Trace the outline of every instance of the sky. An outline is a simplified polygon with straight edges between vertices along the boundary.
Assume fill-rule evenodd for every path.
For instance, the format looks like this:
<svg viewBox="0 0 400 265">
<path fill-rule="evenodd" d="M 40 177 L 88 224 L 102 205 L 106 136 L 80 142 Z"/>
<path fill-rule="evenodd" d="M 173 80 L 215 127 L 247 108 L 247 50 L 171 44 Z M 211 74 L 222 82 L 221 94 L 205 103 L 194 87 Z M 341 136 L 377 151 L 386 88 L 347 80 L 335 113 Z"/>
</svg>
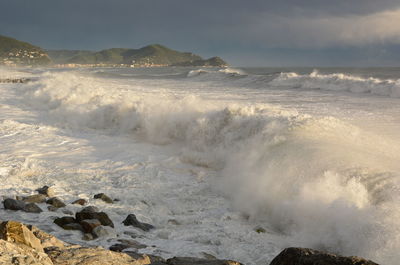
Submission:
<svg viewBox="0 0 400 265">
<path fill-rule="evenodd" d="M 400 0 L 228 0 L 56 0 L 0 0 L 0 34 L 32 43 L 46 49 L 65 49 L 98 50 L 114 47 L 137 48 L 150 44 L 159 43 L 178 50 L 194 52 L 204 57 L 219 56 L 236 66 L 400 66 Z"/>
</svg>

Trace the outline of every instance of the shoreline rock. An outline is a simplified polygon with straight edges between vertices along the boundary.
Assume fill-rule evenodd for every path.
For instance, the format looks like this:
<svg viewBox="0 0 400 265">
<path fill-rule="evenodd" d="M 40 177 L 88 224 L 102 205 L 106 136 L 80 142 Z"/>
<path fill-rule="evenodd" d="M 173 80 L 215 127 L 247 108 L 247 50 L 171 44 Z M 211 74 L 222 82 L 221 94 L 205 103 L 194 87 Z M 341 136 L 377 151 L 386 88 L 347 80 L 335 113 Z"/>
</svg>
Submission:
<svg viewBox="0 0 400 265">
<path fill-rule="evenodd" d="M 372 261 L 364 259 L 363 258 L 354 256 L 348 257 L 341 256 L 321 251 L 305 248 L 293 248 L 287 248 L 285 249 L 271 261 L 270 265 L 294 265 L 292 264 L 301 265 L 312 265 L 316 264 L 321 265 L 379 265 Z"/>
</svg>

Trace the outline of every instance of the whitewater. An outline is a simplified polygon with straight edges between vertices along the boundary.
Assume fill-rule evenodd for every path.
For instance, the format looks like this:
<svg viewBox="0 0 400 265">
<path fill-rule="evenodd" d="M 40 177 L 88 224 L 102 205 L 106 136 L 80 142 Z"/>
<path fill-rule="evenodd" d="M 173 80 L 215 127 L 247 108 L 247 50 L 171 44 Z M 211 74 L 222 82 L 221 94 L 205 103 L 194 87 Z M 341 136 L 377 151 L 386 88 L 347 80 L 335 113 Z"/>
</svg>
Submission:
<svg viewBox="0 0 400 265">
<path fill-rule="evenodd" d="M 52 185 L 61 199 L 69 202 L 81 197 L 108 213 L 116 226 L 114 237 L 84 241 L 80 232 L 63 230 L 50 221 L 57 216 L 65 216 L 62 212 L 25 213 L 0 210 L 1 219 L 12 219 L 33 224 L 68 242 L 86 245 L 111 246 L 116 238 L 133 238 L 149 246 L 139 251 L 168 258 L 175 256 L 215 257 L 236 260 L 250 265 L 267 264 L 285 247 L 308 247 L 346 255 L 358 255 L 384 265 L 397 265 L 400 257 L 400 68 L 355 69 L 261 68 L 192 69 L 171 67 L 146 69 L 110 68 L 68 69 L 0 69 L 0 78 L 30 78 L 30 82 L 23 84 L 0 84 L 0 195 L 9 196 L 34 194 L 37 187 Z M 142 221 L 152 224 L 157 228 L 149 232 L 124 227 L 121 223 L 132 212 Z M 119 199 L 119 203 L 109 204 L 93 199 L 93 195 L 100 192 Z M 67 209 L 77 211 L 78 206 L 68 204 Z"/>
</svg>

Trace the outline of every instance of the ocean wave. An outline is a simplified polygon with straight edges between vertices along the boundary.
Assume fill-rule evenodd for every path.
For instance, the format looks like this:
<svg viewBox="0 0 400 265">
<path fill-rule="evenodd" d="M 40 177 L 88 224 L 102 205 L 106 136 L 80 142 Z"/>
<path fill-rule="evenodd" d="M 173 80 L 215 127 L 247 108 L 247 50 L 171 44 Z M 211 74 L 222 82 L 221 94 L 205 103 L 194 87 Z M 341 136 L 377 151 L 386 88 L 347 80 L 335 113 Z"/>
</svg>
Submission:
<svg viewBox="0 0 400 265">
<path fill-rule="evenodd" d="M 400 227 L 399 170 L 398 164 L 400 151 L 397 144 L 364 131 L 345 122 L 331 117 L 318 118 L 265 105 L 248 107 L 234 106 L 219 106 L 204 101 L 194 96 L 179 98 L 160 93 L 155 96 L 129 91 L 121 91 L 114 83 L 69 73 L 46 73 L 37 81 L 18 88 L 30 105 L 48 115 L 48 121 L 58 126 L 69 127 L 78 130 L 95 129 L 113 133 L 136 134 L 155 144 L 176 144 L 181 147 L 181 159 L 192 164 L 218 170 L 220 177 L 214 180 L 218 189 L 232 199 L 234 205 L 254 219 L 264 220 L 274 231 L 288 235 L 303 246 L 321 248 L 349 255 L 356 254 L 394 265 L 398 257 Z M 319 84 L 333 83 L 333 87 L 367 81 L 340 75 L 320 75 L 316 72 L 306 77 L 287 72 L 273 82 L 280 84 L 290 80 L 289 86 L 309 80 L 322 80 Z M 369 81 L 374 86 L 376 81 Z"/>
<path fill-rule="evenodd" d="M 268 84 L 277 87 L 311 89 L 316 89 L 336 91 L 345 91 L 355 93 L 367 93 L 384 96 L 395 97 L 400 97 L 400 80 L 394 80 L 390 79 L 384 80 L 372 77 L 366 78 L 341 73 L 327 74 L 320 74 L 316 69 L 312 73 L 303 75 L 292 72 L 281 73 L 273 80 Z"/>
<path fill-rule="evenodd" d="M 192 70 L 187 73 L 187 77 L 190 78 L 202 76 L 208 79 L 213 78 L 213 80 L 219 79 L 234 78 L 241 77 L 245 77 L 248 75 L 242 70 L 233 68 L 215 69 L 201 69 L 203 68 L 199 69 Z"/>
</svg>

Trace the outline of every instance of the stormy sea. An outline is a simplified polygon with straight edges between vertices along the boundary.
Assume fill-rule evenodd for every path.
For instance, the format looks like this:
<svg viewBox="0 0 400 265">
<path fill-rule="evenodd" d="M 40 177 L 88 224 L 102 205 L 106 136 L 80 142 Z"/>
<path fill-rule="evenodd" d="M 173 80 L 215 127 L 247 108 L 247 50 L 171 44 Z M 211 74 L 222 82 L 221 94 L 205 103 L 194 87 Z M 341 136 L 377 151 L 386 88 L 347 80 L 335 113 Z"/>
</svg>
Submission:
<svg viewBox="0 0 400 265">
<path fill-rule="evenodd" d="M 50 69 L 42 68 L 0 69 L 0 78 L 27 78 L 29 83 L 0 83 L 0 196 L 33 195 L 36 188 L 46 185 L 54 187 L 58 197 L 67 202 L 82 198 L 109 214 L 119 238 L 134 238 L 147 246 L 139 251 L 164 257 L 181 256 L 202 257 L 206 255 L 236 260 L 251 265 L 266 264 L 285 247 L 308 247 L 340 254 L 361 256 L 386 265 L 397 265 L 400 254 L 400 68 L 191 68 L 168 67 L 164 68 L 112 68 Z M 101 245 L 107 248 L 112 242 L 107 237 L 86 242 L 79 231 L 64 230 L 48 220 L 64 214 L 60 211 L 39 214 L 7 211 L 0 205 L 0 219 L 12 219 L 33 224 L 68 242 L 84 245 Z M 134 213 L 139 220 L 154 225 L 155 229 L 147 232 L 125 227 L 121 224 L 128 213 Z M 119 200 L 110 205 L 92 197 L 99 191 Z M 79 206 L 67 205 L 72 210 Z"/>
</svg>

